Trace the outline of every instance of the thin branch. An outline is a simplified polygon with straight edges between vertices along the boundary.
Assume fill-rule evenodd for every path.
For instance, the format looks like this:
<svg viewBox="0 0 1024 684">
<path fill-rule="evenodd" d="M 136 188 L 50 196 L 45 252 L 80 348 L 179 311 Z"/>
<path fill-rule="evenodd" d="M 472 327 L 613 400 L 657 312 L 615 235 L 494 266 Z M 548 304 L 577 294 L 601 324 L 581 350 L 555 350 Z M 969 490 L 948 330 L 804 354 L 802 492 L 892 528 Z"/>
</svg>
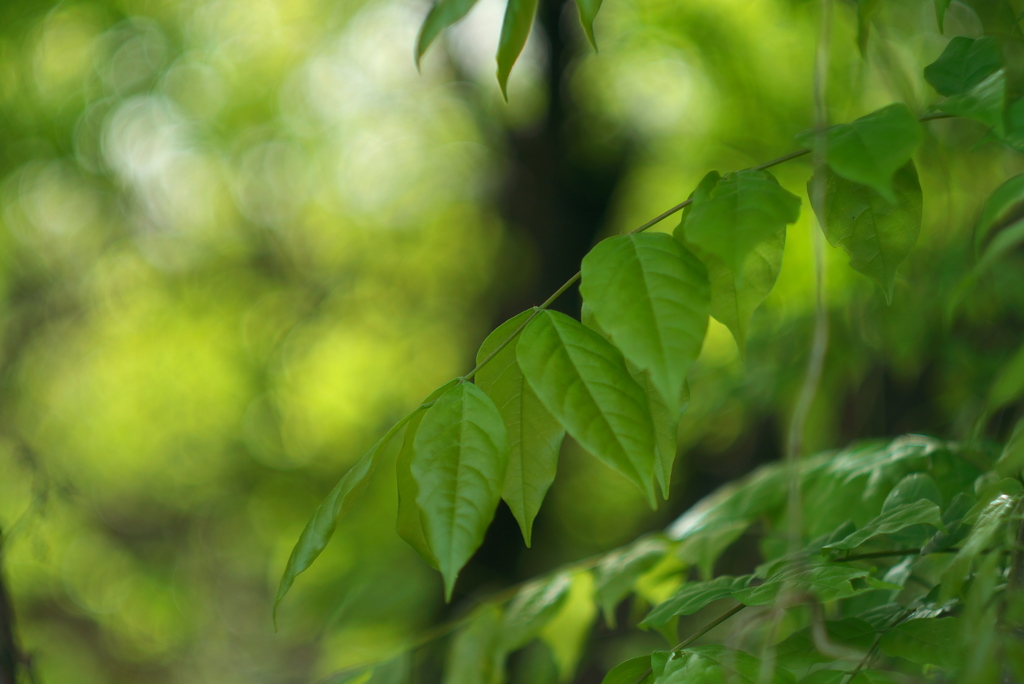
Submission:
<svg viewBox="0 0 1024 684">
<path fill-rule="evenodd" d="M 685 648 L 695 641 L 745 608 L 745 604 L 737 604 L 737 605 L 715 618 L 689 637 L 684 640 L 672 649 L 672 653 L 677 653 Z M 635 684 L 641 684 L 643 680 L 653 672 L 652 668 L 648 668 L 636 681 Z"/>
</svg>

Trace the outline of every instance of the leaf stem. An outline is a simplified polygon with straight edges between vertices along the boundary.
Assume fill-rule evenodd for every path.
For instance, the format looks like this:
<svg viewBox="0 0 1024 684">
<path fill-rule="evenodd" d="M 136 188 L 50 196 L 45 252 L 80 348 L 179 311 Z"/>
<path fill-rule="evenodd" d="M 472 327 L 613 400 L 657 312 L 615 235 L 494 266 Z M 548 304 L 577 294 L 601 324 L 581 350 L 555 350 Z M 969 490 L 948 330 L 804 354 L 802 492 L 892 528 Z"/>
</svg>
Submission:
<svg viewBox="0 0 1024 684">
<path fill-rule="evenodd" d="M 671 649 L 674 654 L 684 649 L 692 643 L 709 632 L 713 629 L 744 609 L 746 605 L 738 603 L 734 607 L 712 620 L 690 636 L 685 639 L 672 649 Z M 648 668 L 636 681 L 635 684 L 640 684 L 653 672 L 652 668 Z"/>
</svg>

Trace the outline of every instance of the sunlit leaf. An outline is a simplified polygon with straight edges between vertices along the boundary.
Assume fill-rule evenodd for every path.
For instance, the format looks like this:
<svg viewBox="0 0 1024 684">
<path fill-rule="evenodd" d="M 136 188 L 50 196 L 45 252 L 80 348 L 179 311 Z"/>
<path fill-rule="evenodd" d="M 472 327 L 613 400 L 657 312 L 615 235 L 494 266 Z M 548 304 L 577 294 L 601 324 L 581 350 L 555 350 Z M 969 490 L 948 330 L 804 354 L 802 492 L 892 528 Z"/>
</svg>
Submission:
<svg viewBox="0 0 1024 684">
<path fill-rule="evenodd" d="M 707 581 L 686 584 L 671 597 L 654 608 L 641 622 L 641 626 L 657 627 L 666 624 L 674 617 L 693 614 L 714 601 L 733 596 L 735 592 L 746 588 L 753 576 L 745 575 L 739 577 L 723 576 Z"/>
<path fill-rule="evenodd" d="M 576 5 L 580 15 L 580 20 L 586 35 L 592 47 L 596 50 L 597 48 L 593 27 L 594 21 L 602 4 L 602 0 L 576 0 Z"/>
<path fill-rule="evenodd" d="M 917 619 L 904 621 L 884 632 L 879 645 L 882 651 L 890 656 L 902 658 L 923 665 L 932 664 L 944 667 L 956 667 L 960 660 L 958 648 L 962 632 L 960 622 L 957 618 L 945 617 L 943 618 Z"/>
<path fill-rule="evenodd" d="M 418 66 L 422 56 L 433 41 L 442 31 L 461 19 L 472 9 L 477 0 L 439 0 L 430 10 L 421 27 L 416 48 L 416 62 Z"/>
<path fill-rule="evenodd" d="M 821 134 L 809 130 L 797 137 L 802 143 L 816 149 L 823 139 L 828 167 L 842 178 L 857 184 L 870 187 L 891 203 L 896 203 L 901 193 L 893 188 L 893 177 L 899 169 L 904 168 L 923 139 L 920 123 L 904 104 L 893 104 L 871 113 L 852 122 L 831 127 Z"/>
<path fill-rule="evenodd" d="M 879 535 L 895 533 L 913 525 L 927 524 L 944 531 L 945 527 L 942 521 L 939 507 L 930 500 L 920 500 L 913 503 L 899 504 L 884 512 L 866 525 L 844 539 L 830 544 L 826 548 L 838 550 L 847 549 L 852 549 Z"/>
<path fill-rule="evenodd" d="M 708 173 L 694 192 L 693 200 L 675 236 L 719 258 L 730 268 L 742 275 L 747 256 L 758 246 L 798 219 L 800 207 L 800 199 L 782 188 L 770 173 L 758 170 L 744 170 L 720 176 L 715 172 Z"/>
<path fill-rule="evenodd" d="M 567 682 L 572 680 L 597 614 L 597 607 L 594 602 L 594 584 L 592 576 L 589 572 L 579 572 L 572 576 L 570 592 L 558 613 L 542 628 L 539 636 L 551 650 L 561 681 Z"/>
<path fill-rule="evenodd" d="M 598 243 L 582 261 L 580 291 L 596 321 L 628 360 L 643 370 L 647 370 L 664 398 L 675 400 L 680 395 L 687 373 L 700 352 L 708 324 L 709 286 L 705 266 L 678 241 L 666 234 L 643 233 L 613 237 Z"/>
<path fill-rule="evenodd" d="M 818 219 L 830 244 L 844 249 L 850 257 L 850 266 L 871 278 L 883 289 L 887 302 L 891 301 L 897 270 L 914 245 L 920 231 L 922 211 L 922 194 L 913 162 L 909 162 L 893 177 L 895 201 L 891 202 L 867 186 L 846 179 L 828 169 L 819 169 L 809 183 L 811 189 L 818 181 L 821 173 L 825 173 L 825 187 L 824 208 L 811 193 Z"/>
<path fill-rule="evenodd" d="M 525 380 L 516 358 L 516 340 L 502 349 L 492 360 L 478 371 L 475 382 L 494 402 L 502 416 L 509 435 L 509 459 L 502 496 L 518 522 L 527 546 L 531 545 L 532 525 L 547 492 L 555 478 L 559 451 L 565 432 L 560 423 L 544 406 Z M 488 356 L 526 321 L 531 313 L 527 310 L 502 324 L 484 340 L 477 354 L 478 363 Z"/>
<path fill-rule="evenodd" d="M 450 599 L 458 573 L 480 545 L 500 499 L 508 458 L 508 438 L 500 413 L 484 392 L 472 383 L 460 382 L 439 397 L 424 415 L 414 440 L 414 454 L 410 469 L 418 489 L 416 498 L 428 544 L 444 578 L 446 599 Z"/>
<path fill-rule="evenodd" d="M 548 409 L 582 447 L 627 477 L 639 487 L 653 507 L 655 502 L 653 484 L 656 461 L 654 428 L 647 398 L 642 388 L 631 378 L 621 353 L 600 335 L 565 315 L 557 312 L 542 311 L 525 329 L 517 349 L 518 362 L 530 386 Z"/>
<path fill-rule="evenodd" d="M 862 591 L 852 586 L 852 580 L 862 578 L 868 575 L 869 571 L 839 564 L 819 563 L 795 563 L 793 567 L 778 574 L 760 585 L 741 589 L 733 593 L 734 598 L 745 605 L 767 605 L 773 602 L 783 589 L 814 594 L 823 603 L 856 595 Z"/>
<path fill-rule="evenodd" d="M 554 576 L 532 582 L 521 589 L 508 605 L 501 627 L 499 646 L 505 652 L 511 652 L 520 648 L 536 637 L 540 632 L 558 613 L 568 597 L 572 582 L 570 576 L 560 572 Z"/>
<path fill-rule="evenodd" d="M 653 674 L 651 670 L 651 656 L 641 656 L 623 662 L 608 672 L 602 680 L 601 684 L 648 684 L 653 681 Z"/>
<path fill-rule="evenodd" d="M 595 571 L 598 599 L 606 622 L 610 627 L 615 628 L 615 608 L 622 599 L 633 590 L 639 577 L 656 565 L 664 557 L 669 545 L 662 539 L 643 539 L 625 548 L 608 554 L 602 558 Z"/>
<path fill-rule="evenodd" d="M 680 652 L 672 653 L 664 662 L 663 668 L 655 670 L 657 684 L 787 684 L 796 681 L 794 676 L 786 670 L 779 668 L 765 672 L 763 664 L 760 660 L 746 653 L 719 645 L 705 645 L 688 648 Z"/>
<path fill-rule="evenodd" d="M 498 69 L 497 76 L 503 95 L 507 99 L 507 82 L 512 68 L 525 45 L 533 24 L 538 5 L 538 0 L 508 0 L 500 35 L 497 56 Z"/>
<path fill-rule="evenodd" d="M 990 36 L 974 39 L 963 36 L 957 36 L 951 39 L 937 60 L 924 68 L 925 79 L 941 94 L 948 97 L 968 93 L 1002 67 L 1002 59 L 996 39 Z"/>
<path fill-rule="evenodd" d="M 468 622 L 456 634 L 449 651 L 445 671 L 444 684 L 490 684 L 496 681 L 496 675 L 503 664 L 497 656 L 501 653 L 496 647 L 500 634 L 502 615 L 500 609 L 493 605 L 484 605 L 476 610 Z"/>
<path fill-rule="evenodd" d="M 417 410 L 397 423 L 368 451 L 358 460 L 340 480 L 317 509 L 312 518 L 308 521 L 291 553 L 280 582 L 273 609 L 275 624 L 277 607 L 293 585 L 295 578 L 309 567 L 326 547 L 340 519 L 349 512 L 362 495 L 368 485 L 379 455 L 398 431 L 409 421 L 423 413 Z"/>
</svg>

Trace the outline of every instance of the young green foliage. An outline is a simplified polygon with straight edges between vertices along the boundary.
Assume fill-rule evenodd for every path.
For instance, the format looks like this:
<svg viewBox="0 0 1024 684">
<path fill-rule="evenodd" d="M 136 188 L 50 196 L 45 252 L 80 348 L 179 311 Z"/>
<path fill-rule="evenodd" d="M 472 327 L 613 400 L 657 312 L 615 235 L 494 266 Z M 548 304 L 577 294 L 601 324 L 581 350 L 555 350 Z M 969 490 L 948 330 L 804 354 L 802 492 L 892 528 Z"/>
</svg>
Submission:
<svg viewBox="0 0 1024 684">
<path fill-rule="evenodd" d="M 525 45 L 533 24 L 538 5 L 538 0 L 508 0 L 500 35 L 497 56 L 497 76 L 503 95 L 507 100 L 507 82 L 513 66 Z"/>
<path fill-rule="evenodd" d="M 461 19 L 473 8 L 477 0 L 439 0 L 431 9 L 422 24 L 417 41 L 416 52 L 416 62 L 418 67 L 423 55 L 434 40 L 441 32 Z"/>
</svg>

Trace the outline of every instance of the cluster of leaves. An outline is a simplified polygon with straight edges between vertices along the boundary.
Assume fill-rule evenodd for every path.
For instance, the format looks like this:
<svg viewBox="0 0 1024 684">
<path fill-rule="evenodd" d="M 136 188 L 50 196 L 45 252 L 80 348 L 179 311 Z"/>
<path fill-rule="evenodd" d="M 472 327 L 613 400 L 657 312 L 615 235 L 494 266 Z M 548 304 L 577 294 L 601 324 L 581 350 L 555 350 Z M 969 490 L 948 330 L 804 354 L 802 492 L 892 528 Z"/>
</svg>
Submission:
<svg viewBox="0 0 1024 684">
<path fill-rule="evenodd" d="M 481 544 L 500 500 L 507 502 L 529 546 L 534 519 L 555 476 L 559 449 L 566 434 L 637 487 L 654 508 L 658 493 L 668 497 L 679 422 L 690 401 L 686 378 L 702 347 L 710 315 L 729 328 L 742 351 L 752 315 L 778 279 L 788 225 L 798 220 L 802 201 L 780 185 L 767 168 L 812 152 L 821 160 L 808 183 L 808 195 L 828 242 L 847 251 L 853 268 L 874 280 L 890 302 L 899 268 L 921 232 L 922 193 L 912 155 L 923 140 L 922 119 L 965 117 L 988 126 L 992 138 L 1018 150 L 1024 137 L 1024 98 L 1010 99 L 1003 59 L 995 40 L 957 37 L 924 74 L 944 100 L 920 120 L 903 104 L 892 104 L 849 123 L 801 135 L 807 148 L 759 167 L 705 177 L 693 192 L 673 235 L 636 231 L 602 241 L 586 256 L 577 277 L 584 302 L 581 321 L 546 309 L 550 301 L 506 321 L 482 343 L 474 371 L 439 388 L 377 443 L 340 481 L 303 531 L 282 579 L 278 601 L 324 548 L 337 523 L 362 493 L 387 443 L 405 430 L 397 461 L 398 533 L 441 573 L 449 600 L 460 571 Z M 723 598 L 738 602 L 722 619 L 756 606 L 775 626 L 735 640 L 758 657 L 732 646 L 684 644 L 625 662 L 608 674 L 606 682 L 766 681 L 855 682 L 897 681 L 881 670 L 992 682 L 1003 676 L 1001 661 L 1024 677 L 1024 661 L 1010 655 L 1024 605 L 1017 597 L 1022 569 L 1015 539 L 1021 516 L 1021 432 L 997 461 L 983 450 L 912 437 L 802 460 L 798 472 L 776 464 L 704 500 L 667 531 L 584 565 L 563 570 L 520 589 L 512 599 L 484 603 L 462 622 L 452 644 L 450 682 L 500 681 L 505 657 L 538 637 L 550 645 L 563 680 L 571 676 L 599 605 L 612 623 L 617 604 L 630 594 L 654 606 L 638 626 L 660 631 L 674 644 L 677 620 Z M 1017 176 L 996 191 L 985 206 L 977 243 L 984 266 L 1024 239 L 1024 177 Z M 760 523 L 762 564 L 749 575 L 712 577 L 718 556 L 756 523 Z M 501 60 L 506 44 L 521 49 L 537 3 L 510 1 L 499 51 L 499 77 L 503 86 L 512 62 Z M 441 1 L 426 19 L 418 48 L 421 53 L 439 31 L 466 13 L 473 2 Z M 1024 392 L 1023 368 L 1009 373 L 1004 403 Z M 579 2 L 588 29 L 598 5 Z M 803 521 L 786 511 L 803 501 Z M 703 580 L 687 580 L 693 567 Z"/>
</svg>

